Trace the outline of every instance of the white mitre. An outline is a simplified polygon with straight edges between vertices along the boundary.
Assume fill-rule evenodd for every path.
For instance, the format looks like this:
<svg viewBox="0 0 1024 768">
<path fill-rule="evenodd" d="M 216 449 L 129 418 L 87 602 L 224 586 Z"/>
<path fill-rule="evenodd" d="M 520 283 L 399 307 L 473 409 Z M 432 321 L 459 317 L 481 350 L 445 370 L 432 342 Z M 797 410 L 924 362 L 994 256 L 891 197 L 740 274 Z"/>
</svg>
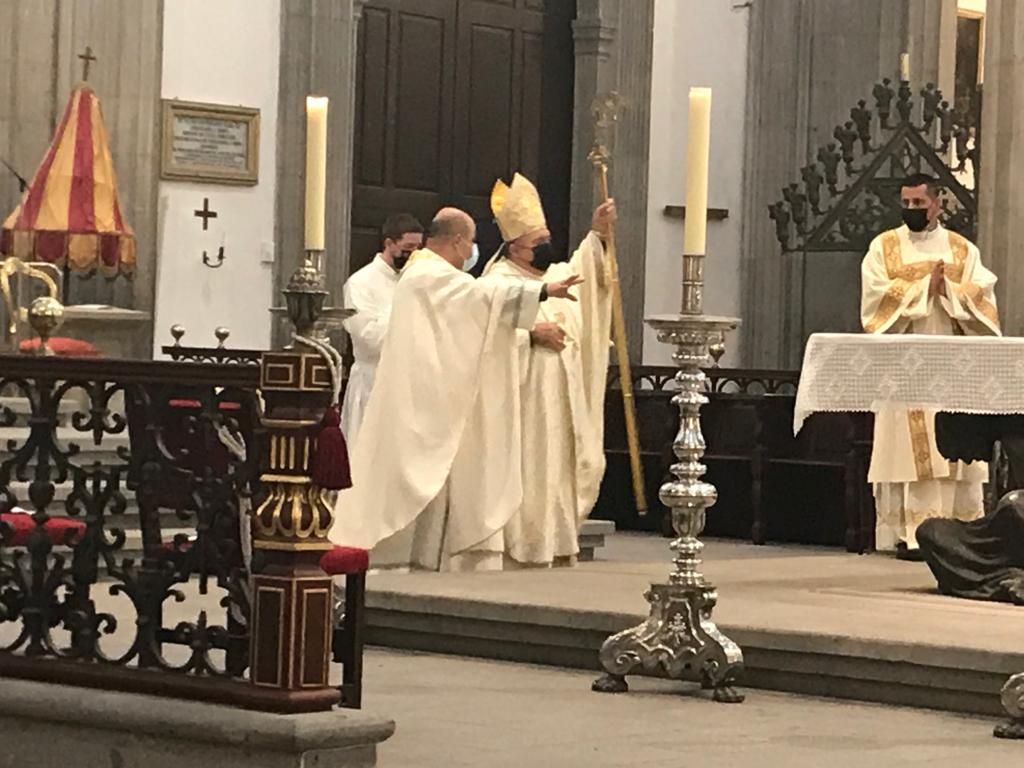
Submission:
<svg viewBox="0 0 1024 768">
<path fill-rule="evenodd" d="M 547 228 L 546 219 L 537 189 L 528 179 L 517 172 L 513 175 L 512 185 L 507 185 L 500 179 L 496 181 L 491 194 L 491 208 L 504 241 L 511 242 L 524 235 Z"/>
</svg>

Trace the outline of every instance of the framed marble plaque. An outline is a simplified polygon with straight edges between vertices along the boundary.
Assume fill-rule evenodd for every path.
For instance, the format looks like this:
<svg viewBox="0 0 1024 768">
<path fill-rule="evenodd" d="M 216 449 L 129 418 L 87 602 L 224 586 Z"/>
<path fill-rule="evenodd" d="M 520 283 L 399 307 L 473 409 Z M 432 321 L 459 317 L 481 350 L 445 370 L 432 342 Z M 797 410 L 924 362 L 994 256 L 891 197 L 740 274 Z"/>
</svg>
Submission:
<svg viewBox="0 0 1024 768">
<path fill-rule="evenodd" d="M 258 183 L 259 161 L 259 123 L 260 113 L 258 109 L 170 100 L 163 100 L 161 170 L 161 179 L 235 185 L 254 185 Z"/>
</svg>

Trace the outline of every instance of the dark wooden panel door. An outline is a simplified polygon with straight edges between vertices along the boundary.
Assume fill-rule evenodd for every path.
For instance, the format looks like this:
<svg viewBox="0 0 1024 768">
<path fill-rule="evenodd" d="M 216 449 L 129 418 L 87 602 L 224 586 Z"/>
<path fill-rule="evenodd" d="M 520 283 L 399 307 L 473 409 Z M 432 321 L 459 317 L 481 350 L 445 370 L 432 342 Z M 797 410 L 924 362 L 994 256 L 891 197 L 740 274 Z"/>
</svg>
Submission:
<svg viewBox="0 0 1024 768">
<path fill-rule="evenodd" d="M 566 247 L 572 138 L 573 62 L 571 23 L 575 13 L 575 0 L 371 0 L 364 9 L 359 41 L 352 230 L 351 271 L 368 262 L 379 246 L 379 227 L 389 213 L 408 211 L 427 223 L 441 205 L 459 205 L 480 221 L 490 220 L 489 197 L 494 180 L 518 170 L 532 178 L 540 187 L 557 247 Z"/>
<path fill-rule="evenodd" d="M 454 109 L 456 20 L 457 0 L 375 0 L 364 8 L 358 43 L 355 145 L 353 176 L 352 245 L 351 272 L 368 262 L 379 247 L 379 228 L 390 212 L 410 212 L 426 222 L 440 206 L 442 191 L 451 188 L 452 141 Z"/>
</svg>

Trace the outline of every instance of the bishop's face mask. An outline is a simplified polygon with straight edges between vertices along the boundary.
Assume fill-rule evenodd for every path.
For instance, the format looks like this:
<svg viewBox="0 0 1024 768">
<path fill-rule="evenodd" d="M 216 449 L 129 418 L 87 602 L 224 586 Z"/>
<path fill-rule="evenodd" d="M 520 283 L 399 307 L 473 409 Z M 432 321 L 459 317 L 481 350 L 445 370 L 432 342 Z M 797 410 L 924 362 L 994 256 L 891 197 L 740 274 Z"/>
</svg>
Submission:
<svg viewBox="0 0 1024 768">
<path fill-rule="evenodd" d="M 533 253 L 532 266 L 542 272 L 547 270 L 551 265 L 557 261 L 557 257 L 549 241 L 534 246 Z"/>
<path fill-rule="evenodd" d="M 912 232 L 923 232 L 929 226 L 928 213 L 928 209 L 924 208 L 901 208 L 901 214 L 902 220 Z"/>
</svg>

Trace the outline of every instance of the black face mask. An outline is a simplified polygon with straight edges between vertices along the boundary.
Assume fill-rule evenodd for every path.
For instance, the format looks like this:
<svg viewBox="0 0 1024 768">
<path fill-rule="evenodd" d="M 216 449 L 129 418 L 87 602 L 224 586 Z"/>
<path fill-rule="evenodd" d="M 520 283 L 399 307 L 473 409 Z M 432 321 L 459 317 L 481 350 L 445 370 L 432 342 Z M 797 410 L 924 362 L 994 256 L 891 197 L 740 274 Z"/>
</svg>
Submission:
<svg viewBox="0 0 1024 768">
<path fill-rule="evenodd" d="M 554 252 L 550 242 L 546 242 L 538 245 L 533 248 L 533 256 L 532 265 L 536 270 L 545 271 L 554 263 L 558 260 L 557 256 Z"/>
<path fill-rule="evenodd" d="M 929 226 L 928 213 L 927 209 L 921 208 L 902 208 L 901 211 L 902 220 L 912 232 L 923 232 Z"/>
<path fill-rule="evenodd" d="M 396 271 L 401 271 L 407 263 L 413 251 L 411 250 L 402 250 L 399 254 L 393 257 L 393 266 Z"/>
</svg>

